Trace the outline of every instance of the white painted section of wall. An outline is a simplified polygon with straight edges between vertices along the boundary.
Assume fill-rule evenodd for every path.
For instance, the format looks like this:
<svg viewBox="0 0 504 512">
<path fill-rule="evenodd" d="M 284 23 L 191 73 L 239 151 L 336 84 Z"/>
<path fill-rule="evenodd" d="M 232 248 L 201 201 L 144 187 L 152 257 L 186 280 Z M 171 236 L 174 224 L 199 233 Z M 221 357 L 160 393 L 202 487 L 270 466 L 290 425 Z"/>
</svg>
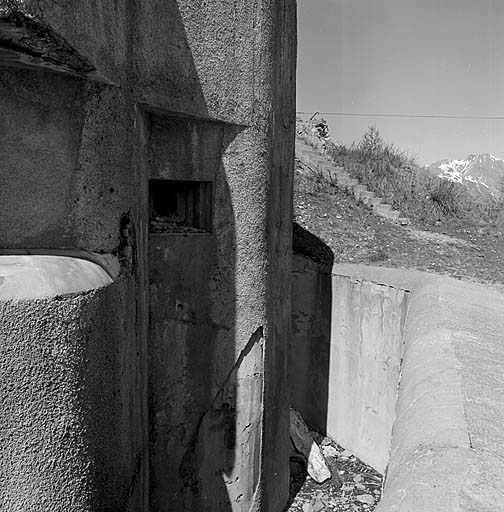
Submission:
<svg viewBox="0 0 504 512">
<path fill-rule="evenodd" d="M 388 459 L 397 398 L 397 392 L 403 347 L 403 330 L 406 313 L 408 293 L 401 289 L 333 274 L 332 279 L 333 292 L 327 423 L 327 435 L 380 472 L 384 473 Z"/>
<path fill-rule="evenodd" d="M 86 291 L 104 286 L 112 283 L 112 279 L 106 271 L 99 264 L 83 259 L 57 255 L 0 255 L 0 300 L 50 297 L 56 295 Z"/>
</svg>

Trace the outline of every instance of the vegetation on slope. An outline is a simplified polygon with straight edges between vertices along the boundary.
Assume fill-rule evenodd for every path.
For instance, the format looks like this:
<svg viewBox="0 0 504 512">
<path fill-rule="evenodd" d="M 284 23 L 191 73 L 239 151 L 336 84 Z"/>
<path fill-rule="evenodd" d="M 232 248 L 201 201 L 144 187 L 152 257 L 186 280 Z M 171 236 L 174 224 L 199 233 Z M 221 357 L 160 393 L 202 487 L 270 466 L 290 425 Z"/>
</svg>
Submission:
<svg viewBox="0 0 504 512">
<path fill-rule="evenodd" d="M 459 227 L 478 228 L 484 226 L 496 228 L 504 223 L 504 198 L 497 199 L 490 196 L 475 197 L 463 184 L 446 180 L 427 173 L 417 165 L 414 160 L 391 144 L 386 144 L 376 127 L 370 127 L 359 143 L 348 148 L 344 146 L 328 145 L 328 152 L 337 164 L 341 165 L 357 179 L 395 208 L 401 211 L 417 225 L 428 228 L 441 224 L 446 227 Z"/>
<path fill-rule="evenodd" d="M 316 235 L 332 249 L 335 263 L 359 263 L 416 269 L 454 277 L 492 283 L 504 283 L 504 225 L 467 226 L 459 223 L 444 222 L 433 225 L 429 231 L 414 225 L 404 228 L 376 215 L 367 207 L 356 202 L 354 198 L 327 181 L 317 172 L 297 161 L 295 174 L 294 219 L 299 225 Z"/>
</svg>

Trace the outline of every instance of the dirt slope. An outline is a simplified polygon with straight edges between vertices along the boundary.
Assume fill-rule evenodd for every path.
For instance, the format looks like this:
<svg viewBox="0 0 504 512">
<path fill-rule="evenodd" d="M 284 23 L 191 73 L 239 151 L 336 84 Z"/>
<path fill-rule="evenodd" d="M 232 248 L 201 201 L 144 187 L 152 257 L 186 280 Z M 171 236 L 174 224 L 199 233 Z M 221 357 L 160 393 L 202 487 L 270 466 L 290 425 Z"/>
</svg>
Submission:
<svg viewBox="0 0 504 512">
<path fill-rule="evenodd" d="M 354 198 L 314 176 L 295 169 L 294 220 L 304 228 L 316 235 L 333 250 L 335 262 L 366 263 L 391 267 L 412 268 L 459 278 L 489 283 L 504 283 L 504 226 L 498 226 L 470 229 L 456 222 L 437 226 L 435 231 L 426 231 L 416 226 L 400 227 L 372 213 L 370 209 L 356 202 Z"/>
</svg>

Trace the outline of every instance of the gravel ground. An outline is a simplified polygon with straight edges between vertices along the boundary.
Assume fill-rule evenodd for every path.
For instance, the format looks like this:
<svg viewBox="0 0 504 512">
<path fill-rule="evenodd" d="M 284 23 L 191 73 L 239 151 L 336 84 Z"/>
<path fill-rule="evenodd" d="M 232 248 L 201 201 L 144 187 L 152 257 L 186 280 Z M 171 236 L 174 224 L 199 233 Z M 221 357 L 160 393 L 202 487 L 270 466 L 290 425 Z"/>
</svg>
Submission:
<svg viewBox="0 0 504 512">
<path fill-rule="evenodd" d="M 322 484 L 317 484 L 303 470 L 291 477 L 290 500 L 285 512 L 317 512 L 321 511 L 342 512 L 367 512 L 372 511 L 381 498 L 382 475 L 356 458 L 353 454 L 326 437 L 317 441 L 320 445 L 328 464 L 333 471 L 338 471 L 343 484 L 338 486 L 331 479 Z M 314 434 L 315 439 L 318 434 Z"/>
</svg>

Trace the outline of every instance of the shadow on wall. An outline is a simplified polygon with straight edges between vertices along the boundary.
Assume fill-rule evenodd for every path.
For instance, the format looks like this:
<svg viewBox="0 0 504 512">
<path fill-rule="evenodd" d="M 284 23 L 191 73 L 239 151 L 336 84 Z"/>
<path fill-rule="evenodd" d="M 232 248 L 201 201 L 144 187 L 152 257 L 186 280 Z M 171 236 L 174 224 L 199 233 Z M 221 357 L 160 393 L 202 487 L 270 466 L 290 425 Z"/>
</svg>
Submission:
<svg viewBox="0 0 504 512">
<path fill-rule="evenodd" d="M 161 18 L 171 24 L 161 28 L 177 42 L 177 57 L 170 66 L 191 88 L 191 106 L 196 112 L 180 113 L 144 104 L 147 173 L 149 180 L 148 274 L 149 282 L 149 398 L 150 508 L 153 512 L 180 510 L 204 512 L 250 509 L 259 480 L 262 381 L 253 376 L 262 371 L 262 327 L 256 330 L 247 343 L 240 341 L 236 324 L 237 311 L 236 268 L 236 215 L 229 179 L 230 164 L 239 167 L 239 153 L 233 154 L 233 162 L 225 156 L 243 127 L 210 119 L 177 1 L 159 4 L 160 11 L 146 12 L 136 28 L 149 27 L 143 34 L 152 33 Z M 186 94 L 186 90 L 172 90 L 174 96 Z"/>
<path fill-rule="evenodd" d="M 234 213 L 221 155 L 235 135 L 236 127 L 213 122 L 155 114 L 151 116 L 150 141 L 151 208 L 149 227 L 149 407 L 151 479 L 151 509 L 157 511 L 180 510 L 231 510 L 231 500 L 246 492 L 243 487 L 247 480 L 238 481 L 239 471 L 235 468 L 237 445 L 237 408 L 245 406 L 237 396 L 237 370 L 243 360 L 235 360 L 235 334 L 236 299 L 235 268 L 236 250 Z M 213 189 L 214 212 L 207 208 L 206 194 Z M 165 185 L 164 194 L 157 198 L 156 188 Z M 254 349 L 258 339 L 254 339 L 246 351 Z"/>
<path fill-rule="evenodd" d="M 29 435 L 50 436 L 56 412 L 69 407 L 68 420 L 48 443 L 51 451 L 38 453 L 25 487 L 36 487 L 37 478 L 45 485 L 24 510 L 35 510 L 49 495 L 54 510 L 69 510 L 63 500 L 73 501 L 75 510 L 137 510 L 145 472 L 144 454 L 139 441 L 144 400 L 148 400 L 151 512 L 250 510 L 259 484 L 262 424 L 263 331 L 259 325 L 251 333 L 237 327 L 237 255 L 236 218 L 248 219 L 247 207 L 232 201 L 238 187 L 255 177 L 254 169 L 246 165 L 244 146 L 251 142 L 236 140 L 243 127 L 210 119 L 177 1 L 139 4 L 128 37 L 134 40 L 127 87 L 102 90 L 100 86 L 85 84 L 81 79 L 54 75 L 44 71 L 2 70 L 0 89 L 5 92 L 0 104 L 0 129 L 9 135 L 1 146 L 5 172 L 0 173 L 0 192 L 3 227 L 0 232 L 4 247 L 78 247 L 105 252 L 115 250 L 113 234 L 121 224 L 120 212 L 132 210 L 128 220 L 139 247 L 126 247 L 131 254 L 132 270 L 107 287 L 86 295 L 47 299 L 43 304 L 10 302 L 5 308 L 5 341 L 1 348 L 12 352 L 9 337 L 16 329 L 17 317 L 31 321 L 30 334 L 37 357 L 47 363 L 39 381 L 42 397 L 54 374 L 63 376 L 65 389 L 45 406 L 53 413 L 49 421 L 30 413 L 40 405 L 34 402 L 16 419 L 30 418 Z M 144 277 L 148 277 L 148 397 L 141 395 L 143 360 L 142 305 Z M 131 157 L 130 136 L 133 126 L 123 124 L 124 117 L 131 121 L 135 102 L 143 106 L 138 110 L 145 153 Z M 8 449 L 13 465 L 24 461 L 23 439 L 17 439 Z M 10 355 L 28 375 L 31 354 L 20 351 Z M 143 171 L 136 190 L 129 181 L 132 157 Z M 72 457 L 72 470 L 78 478 L 57 477 L 77 447 L 81 458 Z M 111 199 L 117 186 L 126 190 L 119 203 Z M 14 481 L 9 499 L 16 500 L 22 491 Z M 169 39 L 160 37 L 154 52 L 151 34 L 170 34 Z M 147 251 L 146 276 L 138 263 Z M 47 471 L 47 464 L 55 460 L 56 471 Z M 41 329 L 33 319 L 48 319 Z M 154 187 L 165 181 L 161 194 Z M 26 339 L 19 331 L 19 348 Z M 93 165 L 97 174 L 86 174 Z M 53 491 L 60 488 L 63 499 Z M 10 372 L 8 363 L 0 369 Z"/>
<path fill-rule="evenodd" d="M 316 237 L 295 225 L 293 277 L 293 335 L 290 348 L 290 382 L 293 405 L 311 427 L 330 437 L 381 473 L 385 471 L 388 459 L 394 418 L 403 347 L 403 335 L 408 303 L 408 291 L 399 288 L 337 274 L 332 267 L 333 255 L 328 248 Z"/>
<path fill-rule="evenodd" d="M 289 380 L 291 388 L 292 406 L 300 412 L 303 418 L 309 425 L 323 433 L 326 432 L 328 413 L 327 409 L 329 400 L 329 370 L 331 343 L 332 288 L 332 270 L 334 255 L 331 249 L 322 241 L 311 233 L 295 223 L 293 231 L 293 279 L 292 286 L 293 308 L 293 332 L 289 355 Z"/>
</svg>

